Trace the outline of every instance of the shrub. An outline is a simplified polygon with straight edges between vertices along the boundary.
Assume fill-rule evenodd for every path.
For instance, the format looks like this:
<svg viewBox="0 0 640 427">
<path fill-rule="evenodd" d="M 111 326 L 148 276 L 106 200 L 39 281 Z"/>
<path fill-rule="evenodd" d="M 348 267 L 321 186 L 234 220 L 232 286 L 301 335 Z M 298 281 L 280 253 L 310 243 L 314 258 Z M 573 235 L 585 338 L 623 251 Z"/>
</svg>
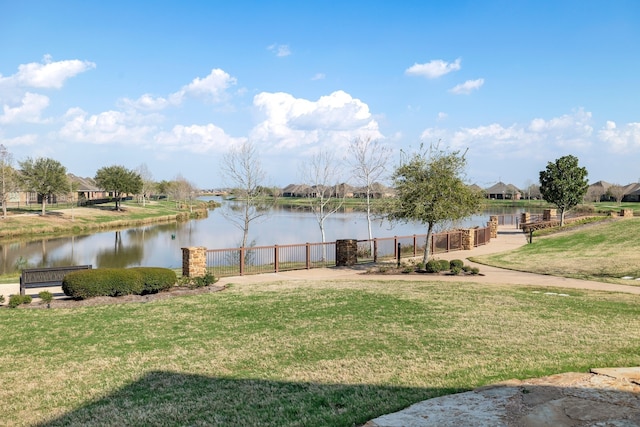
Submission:
<svg viewBox="0 0 640 427">
<path fill-rule="evenodd" d="M 440 271 L 445 271 L 450 269 L 450 264 L 448 260 L 438 260 L 438 262 L 440 265 Z"/>
<path fill-rule="evenodd" d="M 474 268 L 470 268 L 472 269 L 470 270 L 473 275 L 475 275 L 479 274 L 479 268 L 476 267 L 472 267 Z"/>
<path fill-rule="evenodd" d="M 175 286 L 177 279 L 176 273 L 171 269 L 155 267 L 136 267 L 136 268 L 129 269 L 137 272 L 141 275 L 143 283 L 143 289 L 142 294 L 147 294 L 165 291 Z"/>
<path fill-rule="evenodd" d="M 441 271 L 442 271 L 441 266 L 441 264 L 436 260 L 430 260 L 426 263 L 425 268 L 426 272 L 431 273 L 437 273 Z"/>
<path fill-rule="evenodd" d="M 454 259 L 449 262 L 449 267 L 452 271 L 454 267 L 462 268 L 464 264 L 462 260 L 458 259 Z"/>
<path fill-rule="evenodd" d="M 453 275 L 458 275 L 462 272 L 462 268 L 457 266 L 452 266 L 450 270 Z"/>
<path fill-rule="evenodd" d="M 40 291 L 38 295 L 42 302 L 43 303 L 50 303 L 53 299 L 53 295 L 51 292 L 47 291 Z"/>
<path fill-rule="evenodd" d="M 11 308 L 15 308 L 22 304 L 28 304 L 32 302 L 32 298 L 30 295 L 26 295 L 14 294 L 15 295 L 10 295 L 8 306 Z"/>
<path fill-rule="evenodd" d="M 4 295 L 0 295 L 0 304 L 3 304 L 5 302 L 5 298 Z"/>
<path fill-rule="evenodd" d="M 143 275 L 134 269 L 99 268 L 101 269 L 84 270 L 72 272 L 66 275 L 63 280 L 62 287 L 65 294 L 75 299 L 84 299 L 99 296 L 119 296 L 131 294 L 142 294 L 144 288 Z"/>
<path fill-rule="evenodd" d="M 213 283 L 215 283 L 215 278 L 213 274 L 209 272 L 206 272 L 204 276 L 191 278 L 190 282 L 186 285 L 191 289 L 203 287 L 207 286 Z"/>
</svg>

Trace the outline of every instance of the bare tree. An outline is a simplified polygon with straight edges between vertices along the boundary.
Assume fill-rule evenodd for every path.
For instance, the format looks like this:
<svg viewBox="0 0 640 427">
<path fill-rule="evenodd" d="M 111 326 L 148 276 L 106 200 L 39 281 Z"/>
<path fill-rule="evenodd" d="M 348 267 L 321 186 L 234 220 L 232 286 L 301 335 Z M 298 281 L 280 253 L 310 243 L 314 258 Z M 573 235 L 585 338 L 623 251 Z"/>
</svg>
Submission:
<svg viewBox="0 0 640 427">
<path fill-rule="evenodd" d="M 322 151 L 312 157 L 309 163 L 303 164 L 300 173 L 303 183 L 309 186 L 309 205 L 317 220 L 320 230 L 322 239 L 322 243 L 326 243 L 325 226 L 325 220 L 331 215 L 338 211 L 342 207 L 344 200 L 344 194 L 340 195 L 336 189 L 340 179 L 340 163 L 335 158 L 332 152 Z M 326 259 L 326 249 L 323 244 L 323 260 Z"/>
<path fill-rule="evenodd" d="M 178 208 L 181 203 L 189 206 L 190 212 L 193 212 L 193 202 L 197 194 L 196 186 L 179 173 L 174 180 L 168 185 L 168 193 L 174 200 Z"/>
<path fill-rule="evenodd" d="M 590 202 L 594 202 L 596 203 L 601 201 L 605 193 L 603 187 L 599 186 L 590 186 L 587 191 L 585 195 L 585 200 Z"/>
<path fill-rule="evenodd" d="M 621 185 L 617 184 L 613 184 L 608 188 L 607 193 L 618 203 L 616 204 L 621 204 L 621 202 L 624 197 L 625 193 L 625 189 L 626 188 Z"/>
<path fill-rule="evenodd" d="M 11 154 L 4 145 L 0 144 L 0 202 L 2 205 L 2 210 L 3 214 L 1 218 L 5 219 L 7 215 L 7 204 L 9 200 L 9 194 L 17 190 L 17 182 L 15 170 L 12 166 L 13 158 Z"/>
<path fill-rule="evenodd" d="M 142 163 L 137 169 L 137 171 L 140 176 L 142 180 L 142 185 L 141 194 L 143 206 L 146 206 L 146 201 L 150 196 L 154 189 L 156 184 L 153 180 L 153 176 L 151 172 L 145 163 Z"/>
<path fill-rule="evenodd" d="M 369 239 L 371 242 L 371 253 L 373 253 L 372 212 L 371 200 L 373 196 L 374 185 L 380 183 L 387 171 L 386 166 L 389 162 L 392 153 L 390 149 L 382 144 L 377 140 L 357 138 L 351 142 L 349 149 L 349 162 L 356 185 L 362 188 L 364 192 L 366 201 L 366 215 Z"/>
<path fill-rule="evenodd" d="M 267 176 L 262 167 L 259 154 L 254 144 L 248 140 L 240 145 L 231 148 L 223 157 L 221 169 L 224 185 L 230 187 L 235 201 L 228 204 L 222 209 L 222 213 L 231 223 L 242 231 L 243 235 L 240 247 L 247 247 L 251 223 L 268 214 L 270 209 L 276 201 L 276 197 L 268 194 L 268 188 L 264 186 Z"/>
</svg>

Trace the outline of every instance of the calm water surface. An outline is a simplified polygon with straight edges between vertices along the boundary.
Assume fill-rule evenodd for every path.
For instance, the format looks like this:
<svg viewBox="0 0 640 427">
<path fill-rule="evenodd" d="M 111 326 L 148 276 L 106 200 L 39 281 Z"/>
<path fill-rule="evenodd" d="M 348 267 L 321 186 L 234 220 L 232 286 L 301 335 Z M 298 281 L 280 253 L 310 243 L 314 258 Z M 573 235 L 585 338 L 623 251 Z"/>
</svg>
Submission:
<svg viewBox="0 0 640 427">
<path fill-rule="evenodd" d="M 91 264 L 95 268 L 108 267 L 155 266 L 181 268 L 182 247 L 202 246 L 212 249 L 237 247 L 242 237 L 242 232 L 223 216 L 219 208 L 209 212 L 208 218 L 179 223 L 152 225 L 71 237 L 42 238 L 26 242 L 4 243 L 0 241 L 0 275 L 19 271 L 20 266 L 39 267 Z M 250 231 L 250 240 L 255 239 L 256 245 L 290 244 L 322 241 L 315 214 L 298 209 L 276 207 L 268 215 L 251 224 Z M 330 216 L 325 222 L 326 240 L 333 241 L 340 239 L 368 239 L 366 219 L 363 213 L 355 212 L 341 212 Z M 374 237 L 392 237 L 426 233 L 425 227 L 420 224 L 398 224 L 392 227 L 389 223 L 377 221 L 373 229 Z M 498 211 L 488 211 L 468 219 L 457 226 L 484 226 L 492 214 L 520 213 L 523 209 L 506 209 Z"/>
</svg>

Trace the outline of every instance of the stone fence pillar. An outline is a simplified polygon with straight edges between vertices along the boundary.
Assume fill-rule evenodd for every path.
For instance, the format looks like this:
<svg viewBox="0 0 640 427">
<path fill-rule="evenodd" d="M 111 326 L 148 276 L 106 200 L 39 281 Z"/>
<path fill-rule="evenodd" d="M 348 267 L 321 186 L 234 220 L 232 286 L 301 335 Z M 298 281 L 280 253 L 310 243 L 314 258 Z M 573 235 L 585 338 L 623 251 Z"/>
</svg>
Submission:
<svg viewBox="0 0 640 427">
<path fill-rule="evenodd" d="M 525 213 L 521 213 L 520 222 L 521 224 L 525 223 L 529 223 L 531 220 L 531 214 L 528 212 L 523 212 Z"/>
<path fill-rule="evenodd" d="M 462 237 L 462 250 L 471 250 L 474 248 L 475 242 L 475 229 L 461 229 Z"/>
<path fill-rule="evenodd" d="M 545 209 L 543 212 L 543 221 L 551 221 L 556 219 L 557 217 L 557 213 L 556 209 Z"/>
<path fill-rule="evenodd" d="M 619 216 L 625 218 L 633 218 L 634 214 L 632 209 L 622 209 L 620 212 Z"/>
<path fill-rule="evenodd" d="M 499 220 L 497 215 L 490 215 L 490 220 L 488 224 L 490 228 L 490 237 L 493 238 L 497 238 L 498 224 Z"/>
<path fill-rule="evenodd" d="M 182 275 L 185 277 L 203 277 L 206 273 L 206 247 L 187 247 L 182 249 L 183 258 L 182 265 Z"/>
<path fill-rule="evenodd" d="M 357 240 L 353 239 L 345 239 L 341 240 L 336 240 L 336 266 L 354 266 L 357 262 Z"/>
</svg>

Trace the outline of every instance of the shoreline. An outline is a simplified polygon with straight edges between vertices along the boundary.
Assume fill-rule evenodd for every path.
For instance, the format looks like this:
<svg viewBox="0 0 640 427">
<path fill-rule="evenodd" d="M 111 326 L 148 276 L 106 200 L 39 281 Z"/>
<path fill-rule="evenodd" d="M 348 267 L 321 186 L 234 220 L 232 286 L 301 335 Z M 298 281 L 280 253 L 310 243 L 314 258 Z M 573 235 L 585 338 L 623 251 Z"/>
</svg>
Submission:
<svg viewBox="0 0 640 427">
<path fill-rule="evenodd" d="M 110 205 L 98 207 L 78 207 L 47 210 L 45 217 L 34 212 L 13 214 L 4 219 L 0 219 L 0 243 L 8 243 L 45 237 L 56 237 L 75 236 L 90 233 L 137 227 L 152 224 L 187 221 L 191 219 L 207 218 L 209 207 L 201 204 L 192 210 L 177 209 L 168 207 L 164 204 L 149 204 L 145 207 L 135 204 L 124 204 L 124 211 L 115 211 Z"/>
</svg>

